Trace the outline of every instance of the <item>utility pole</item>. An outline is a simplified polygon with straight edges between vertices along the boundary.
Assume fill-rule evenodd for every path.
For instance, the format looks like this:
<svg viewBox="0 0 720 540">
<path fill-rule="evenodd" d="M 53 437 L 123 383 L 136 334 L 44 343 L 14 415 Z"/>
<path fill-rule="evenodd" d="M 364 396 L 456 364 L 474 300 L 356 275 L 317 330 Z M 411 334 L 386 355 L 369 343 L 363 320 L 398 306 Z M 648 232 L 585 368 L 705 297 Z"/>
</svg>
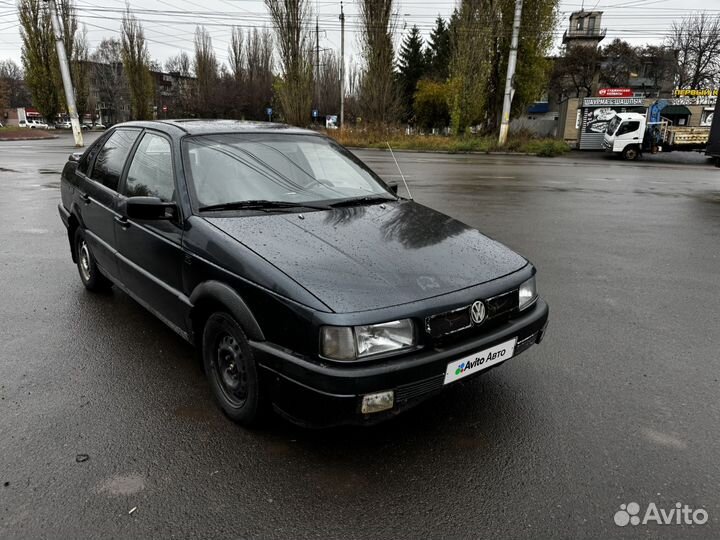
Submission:
<svg viewBox="0 0 720 540">
<path fill-rule="evenodd" d="M 75 102 L 75 96 L 72 83 L 68 61 L 65 49 L 59 22 L 55 0 L 46 0 L 48 4 L 56 46 L 59 63 L 67 104 L 68 113 L 70 117 L 76 148 L 84 146 L 82 133 Z M 52 119 L 47 119 L 49 123 Z"/>
<path fill-rule="evenodd" d="M 344 93 L 345 73 L 344 50 L 344 34 L 345 20 L 342 1 L 341 2 L 341 12 L 339 17 L 341 24 L 341 35 L 340 58 L 340 128 L 344 130 Z"/>
<path fill-rule="evenodd" d="M 523 0 L 516 0 L 512 37 L 507 70 L 505 90 L 499 137 L 499 146 L 505 145 L 507 141 L 512 100 L 514 95 L 514 77 L 516 68 L 518 43 Z"/>
<path fill-rule="evenodd" d="M 319 44 L 319 28 L 318 17 L 316 14 L 316 59 L 315 66 L 316 64 L 315 73 L 316 73 L 315 80 L 315 108 L 319 110 L 319 99 L 320 91 L 319 87 L 320 75 L 320 57 L 319 53 L 320 49 Z"/>
</svg>

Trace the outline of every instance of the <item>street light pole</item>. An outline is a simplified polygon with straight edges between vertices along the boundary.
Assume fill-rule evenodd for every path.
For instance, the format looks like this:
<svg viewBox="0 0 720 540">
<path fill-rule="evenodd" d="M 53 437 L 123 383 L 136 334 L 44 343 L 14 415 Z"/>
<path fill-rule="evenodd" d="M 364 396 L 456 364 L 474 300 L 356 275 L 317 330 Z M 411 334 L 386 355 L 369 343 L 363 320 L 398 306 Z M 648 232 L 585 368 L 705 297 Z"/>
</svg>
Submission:
<svg viewBox="0 0 720 540">
<path fill-rule="evenodd" d="M 511 106 L 514 93 L 514 78 L 516 67 L 518 43 L 523 0 L 516 0 L 512 36 L 507 71 L 505 90 L 499 137 L 499 146 L 506 145 L 509 128 Z"/>
<path fill-rule="evenodd" d="M 75 98 L 70 71 L 59 22 L 55 0 L 46 0 L 48 4 L 56 46 L 60 69 L 66 98 L 68 113 L 70 117 L 76 148 L 84 146 L 82 133 L 75 102 Z M 51 122 L 54 119 L 46 119 Z"/>
<path fill-rule="evenodd" d="M 345 20 L 342 1 L 341 3 L 341 12 L 339 17 L 341 24 L 341 36 L 340 59 L 340 128 L 344 130 L 344 94 L 345 72 L 344 49 L 344 36 Z"/>
</svg>

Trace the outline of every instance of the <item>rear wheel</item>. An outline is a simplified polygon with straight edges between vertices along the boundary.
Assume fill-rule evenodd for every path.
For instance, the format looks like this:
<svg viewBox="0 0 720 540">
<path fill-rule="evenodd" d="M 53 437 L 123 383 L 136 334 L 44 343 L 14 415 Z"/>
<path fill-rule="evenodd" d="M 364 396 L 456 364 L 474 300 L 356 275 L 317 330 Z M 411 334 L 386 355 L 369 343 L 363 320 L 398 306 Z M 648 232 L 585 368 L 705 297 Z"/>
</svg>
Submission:
<svg viewBox="0 0 720 540">
<path fill-rule="evenodd" d="M 639 154 L 638 148 L 634 146 L 628 146 L 623 150 L 622 155 L 625 160 L 632 161 L 636 160 L 638 158 Z"/>
<path fill-rule="evenodd" d="M 86 241 L 83 231 L 78 227 L 75 233 L 75 241 L 77 265 L 81 280 L 86 289 L 93 291 L 104 291 L 109 289 L 113 284 L 100 272 L 89 246 Z"/>
<path fill-rule="evenodd" d="M 257 367 L 248 341 L 241 327 L 228 313 L 216 312 L 209 317 L 204 328 L 202 346 L 203 363 L 215 399 L 223 411 L 231 420 L 246 426 L 256 426 L 262 421 L 265 411 L 264 393 L 261 388 Z"/>
</svg>

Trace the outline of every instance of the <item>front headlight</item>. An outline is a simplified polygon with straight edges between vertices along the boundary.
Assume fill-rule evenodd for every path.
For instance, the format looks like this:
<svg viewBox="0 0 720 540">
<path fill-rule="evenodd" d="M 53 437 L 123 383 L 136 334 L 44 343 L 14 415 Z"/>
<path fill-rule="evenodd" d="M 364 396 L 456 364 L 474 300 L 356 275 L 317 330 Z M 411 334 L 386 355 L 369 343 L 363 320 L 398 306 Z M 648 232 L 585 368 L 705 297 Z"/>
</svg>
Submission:
<svg viewBox="0 0 720 540">
<path fill-rule="evenodd" d="M 397 351 L 412 347 L 416 344 L 415 332 L 412 320 L 406 319 L 384 323 L 351 327 L 341 327 L 325 326 L 320 329 L 320 352 L 323 357 L 339 360 L 353 360 L 383 353 Z"/>
<path fill-rule="evenodd" d="M 519 289 L 519 310 L 523 310 L 533 304 L 537 298 L 537 294 L 535 276 L 534 276 L 522 284 Z"/>
</svg>

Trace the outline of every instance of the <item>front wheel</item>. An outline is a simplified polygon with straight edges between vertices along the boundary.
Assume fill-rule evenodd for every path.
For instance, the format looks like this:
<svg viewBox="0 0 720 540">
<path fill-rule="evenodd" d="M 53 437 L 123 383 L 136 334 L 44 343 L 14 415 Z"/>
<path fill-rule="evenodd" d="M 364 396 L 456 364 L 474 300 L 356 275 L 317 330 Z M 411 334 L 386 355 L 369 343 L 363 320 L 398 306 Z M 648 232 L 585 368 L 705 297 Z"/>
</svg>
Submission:
<svg viewBox="0 0 720 540">
<path fill-rule="evenodd" d="M 248 341 L 241 327 L 228 313 L 216 312 L 209 317 L 204 328 L 202 344 L 202 353 L 205 370 L 215 399 L 223 411 L 231 420 L 246 426 L 256 426 L 263 420 L 265 409 L 264 394 L 261 387 L 256 364 Z"/>
<path fill-rule="evenodd" d="M 637 147 L 631 146 L 629 146 L 624 149 L 622 153 L 622 156 L 625 160 L 632 161 L 636 160 L 638 158 L 639 154 Z"/>
</svg>

